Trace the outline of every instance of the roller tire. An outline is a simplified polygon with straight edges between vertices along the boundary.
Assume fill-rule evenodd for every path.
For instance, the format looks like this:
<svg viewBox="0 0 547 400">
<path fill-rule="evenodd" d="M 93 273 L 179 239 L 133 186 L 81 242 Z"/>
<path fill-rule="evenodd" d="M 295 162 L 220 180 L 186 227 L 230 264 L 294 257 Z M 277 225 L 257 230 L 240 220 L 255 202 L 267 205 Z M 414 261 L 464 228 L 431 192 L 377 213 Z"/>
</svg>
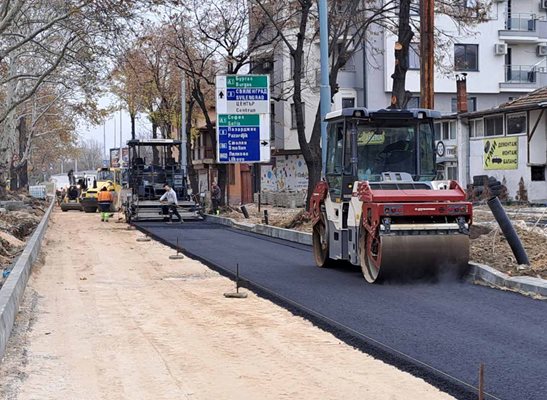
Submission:
<svg viewBox="0 0 547 400">
<path fill-rule="evenodd" d="M 329 248 L 328 231 L 325 224 L 326 216 L 323 212 L 320 219 L 313 227 L 312 238 L 314 259 L 317 266 L 321 268 L 325 268 L 332 267 L 334 262 L 329 256 Z"/>
<path fill-rule="evenodd" d="M 379 268 L 376 268 L 374 260 L 374 256 L 367 251 L 368 245 L 367 240 L 374 240 L 365 232 L 367 231 L 362 230 L 359 236 L 359 253 L 360 263 L 361 269 L 363 276 L 368 283 L 372 284 L 382 282 L 382 277 Z M 381 242 L 378 237 L 378 250 L 381 251 Z"/>
</svg>

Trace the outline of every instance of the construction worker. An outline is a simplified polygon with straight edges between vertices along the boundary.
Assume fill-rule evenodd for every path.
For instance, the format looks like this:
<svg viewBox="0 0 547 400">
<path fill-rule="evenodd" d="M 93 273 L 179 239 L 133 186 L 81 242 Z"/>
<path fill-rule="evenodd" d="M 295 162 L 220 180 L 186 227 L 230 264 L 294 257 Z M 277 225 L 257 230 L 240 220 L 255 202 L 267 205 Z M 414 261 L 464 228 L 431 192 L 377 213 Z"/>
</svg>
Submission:
<svg viewBox="0 0 547 400">
<path fill-rule="evenodd" d="M 101 214 L 101 222 L 107 222 L 110 215 L 110 211 L 111 205 L 113 201 L 113 196 L 111 192 L 106 188 L 108 187 L 103 186 L 100 191 L 98 195 L 98 200 L 99 210 Z"/>
<path fill-rule="evenodd" d="M 164 204 L 162 207 L 163 214 L 169 214 L 169 219 L 168 224 L 172 224 L 172 217 L 174 213 L 178 218 L 180 223 L 183 223 L 183 220 L 179 213 L 177 209 L 178 205 L 178 201 L 176 193 L 168 184 L 164 184 L 165 193 L 160 197 L 160 202 Z"/>
<path fill-rule="evenodd" d="M 219 207 L 221 199 L 221 190 L 220 188 L 215 181 L 212 182 L 211 191 L 211 198 L 214 216 L 219 214 Z"/>
</svg>

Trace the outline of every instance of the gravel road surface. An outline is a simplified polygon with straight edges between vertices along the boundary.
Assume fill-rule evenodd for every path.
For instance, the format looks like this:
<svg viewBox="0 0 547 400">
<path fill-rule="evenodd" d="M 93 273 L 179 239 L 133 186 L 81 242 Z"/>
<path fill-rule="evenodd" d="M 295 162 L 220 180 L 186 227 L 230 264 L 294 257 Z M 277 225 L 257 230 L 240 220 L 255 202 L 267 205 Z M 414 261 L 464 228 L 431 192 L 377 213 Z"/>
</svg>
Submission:
<svg viewBox="0 0 547 400">
<path fill-rule="evenodd" d="M 125 224 L 101 223 L 97 214 L 55 212 L 48 229 L 42 263 L 34 268 L 5 358 L 0 365 L 0 399 L 17 400 L 69 399 L 74 400 L 202 399 L 206 400 L 237 399 L 316 399 L 439 400 L 452 398 L 425 382 L 360 352 L 301 318 L 250 292 L 247 299 L 227 299 L 222 294 L 233 290 L 233 283 L 195 260 L 169 260 L 172 250 L 154 241 L 141 243 L 135 240 L 143 235 L 134 230 L 128 231 Z"/>
</svg>

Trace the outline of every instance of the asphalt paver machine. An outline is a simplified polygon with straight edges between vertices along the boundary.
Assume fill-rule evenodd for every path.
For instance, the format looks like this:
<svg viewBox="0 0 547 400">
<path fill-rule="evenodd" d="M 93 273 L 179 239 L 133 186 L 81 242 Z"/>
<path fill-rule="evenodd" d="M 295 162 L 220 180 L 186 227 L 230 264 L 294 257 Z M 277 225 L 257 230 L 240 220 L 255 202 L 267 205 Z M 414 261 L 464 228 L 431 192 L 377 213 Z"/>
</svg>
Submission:
<svg viewBox="0 0 547 400">
<path fill-rule="evenodd" d="M 372 111 L 364 108 L 350 108 L 329 113 L 326 118 L 328 126 L 326 170 L 325 179 L 318 183 L 312 195 L 310 209 L 313 221 L 313 248 L 316 264 L 320 267 L 328 266 L 335 260 L 346 260 L 361 267 L 365 280 L 371 283 L 385 279 L 405 279 L 437 276 L 443 272 L 460 277 L 467 271 L 469 256 L 469 227 L 472 222 L 472 208 L 462 187 L 455 181 L 435 180 L 436 170 L 434 120 L 441 117 L 439 112 L 423 109 L 399 110 L 393 109 Z"/>
<path fill-rule="evenodd" d="M 202 211 L 199 205 L 190 199 L 185 170 L 177 160 L 180 158 L 182 142 L 174 139 L 152 139 L 144 140 L 136 139 L 127 142 L 129 153 L 129 164 L 127 172 L 128 189 L 124 195 L 124 208 L 127 221 L 160 220 L 166 217 L 162 211 L 162 204 L 158 201 L 165 191 L 164 184 L 170 185 L 177 194 L 179 212 L 184 219 L 202 219 Z"/>
</svg>

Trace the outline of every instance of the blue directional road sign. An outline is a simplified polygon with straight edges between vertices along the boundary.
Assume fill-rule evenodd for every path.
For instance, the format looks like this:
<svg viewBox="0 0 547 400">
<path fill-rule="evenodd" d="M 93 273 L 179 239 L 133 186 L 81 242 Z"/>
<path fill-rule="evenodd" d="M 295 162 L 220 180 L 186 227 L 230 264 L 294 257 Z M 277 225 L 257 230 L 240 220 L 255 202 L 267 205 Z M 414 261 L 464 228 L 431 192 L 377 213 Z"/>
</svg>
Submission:
<svg viewBox="0 0 547 400">
<path fill-rule="evenodd" d="M 219 114 L 217 121 L 217 129 L 218 149 L 217 160 L 221 163 L 239 163 L 268 162 L 270 158 L 269 125 L 269 114 Z"/>
</svg>

